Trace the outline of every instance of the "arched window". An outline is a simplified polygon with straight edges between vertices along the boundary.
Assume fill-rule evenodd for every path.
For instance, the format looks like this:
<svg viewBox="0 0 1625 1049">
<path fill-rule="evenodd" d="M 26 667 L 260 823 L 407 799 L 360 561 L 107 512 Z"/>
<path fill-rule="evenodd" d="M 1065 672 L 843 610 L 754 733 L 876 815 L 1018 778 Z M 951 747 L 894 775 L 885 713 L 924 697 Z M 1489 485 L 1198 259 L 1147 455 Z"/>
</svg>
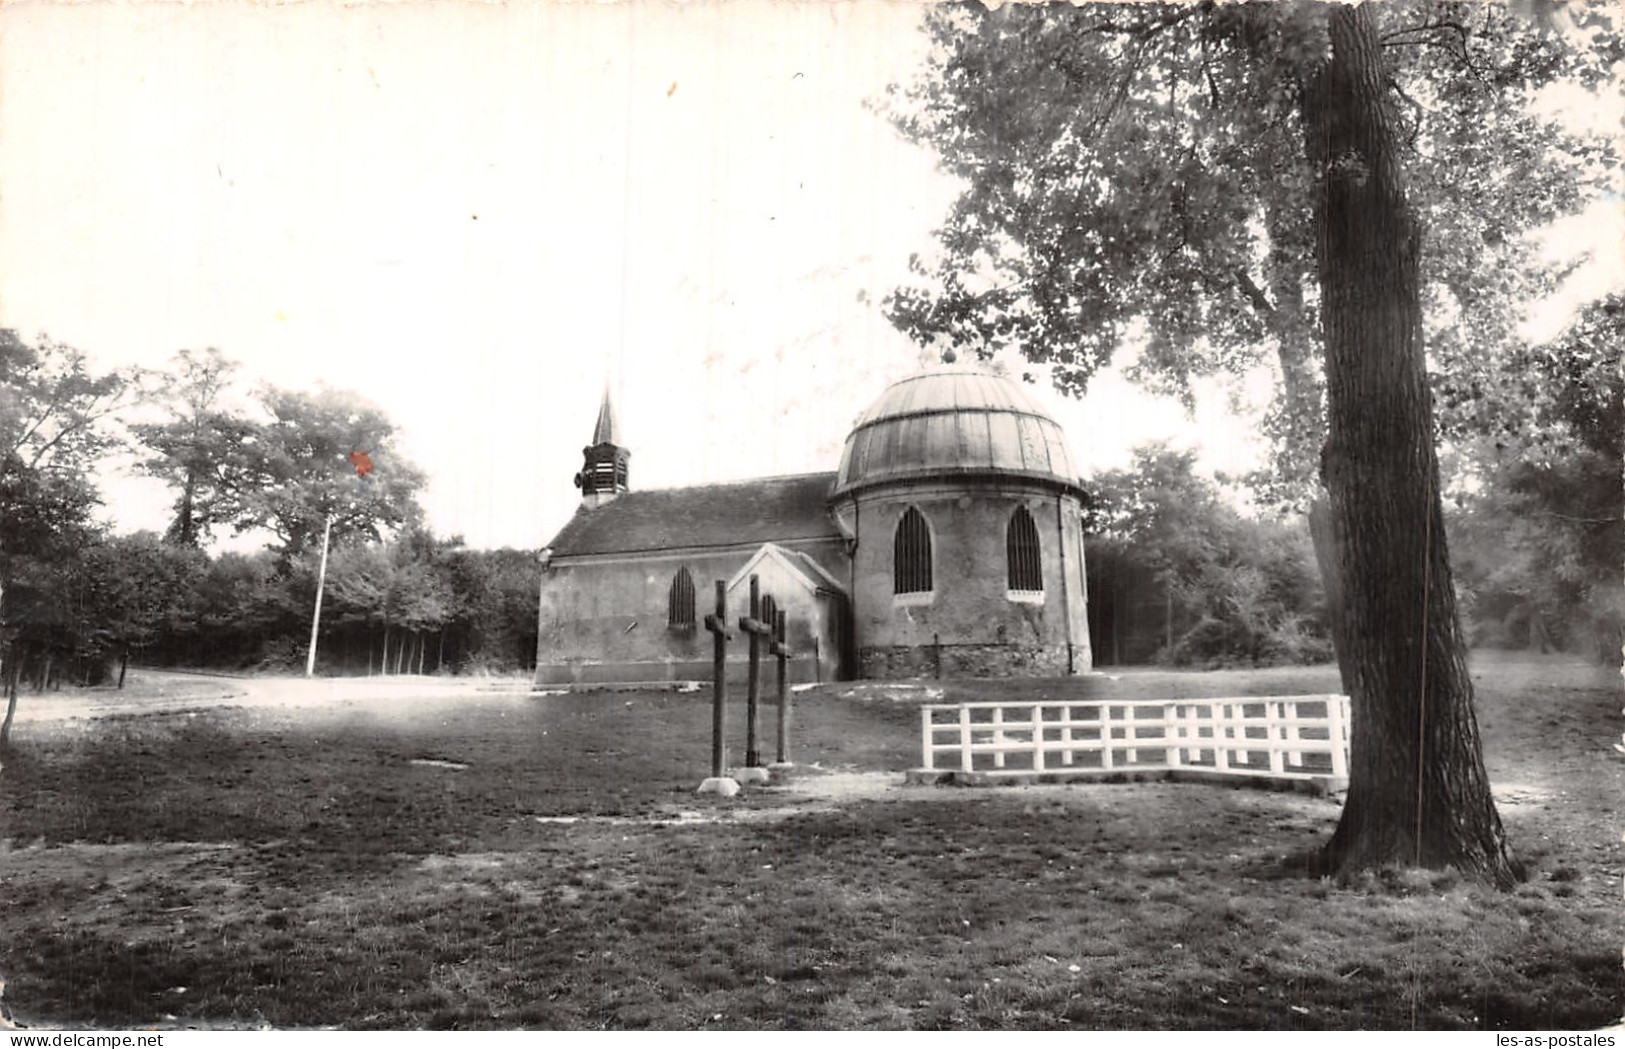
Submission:
<svg viewBox="0 0 1625 1049">
<path fill-rule="evenodd" d="M 925 518 L 915 507 L 908 507 L 898 524 L 894 541 L 894 593 L 898 594 L 930 592 L 933 588 L 931 536 Z"/>
<path fill-rule="evenodd" d="M 1008 589 L 1014 591 L 1043 591 L 1043 580 L 1041 558 L 1038 533 L 1031 514 L 1025 507 L 1017 507 L 1011 517 L 1007 531 L 1007 551 Z"/>
<path fill-rule="evenodd" d="M 670 586 L 668 597 L 668 628 L 684 630 L 693 630 L 696 625 L 696 599 L 694 583 L 691 575 L 686 567 L 680 567 Z"/>
</svg>

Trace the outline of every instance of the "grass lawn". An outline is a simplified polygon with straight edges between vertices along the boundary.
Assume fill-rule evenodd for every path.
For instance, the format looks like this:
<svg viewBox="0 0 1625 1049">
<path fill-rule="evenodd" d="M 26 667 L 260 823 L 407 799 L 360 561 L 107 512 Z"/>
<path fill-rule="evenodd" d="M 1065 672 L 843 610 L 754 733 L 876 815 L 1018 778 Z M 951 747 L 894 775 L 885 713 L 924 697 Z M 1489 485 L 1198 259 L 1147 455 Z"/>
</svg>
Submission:
<svg viewBox="0 0 1625 1049">
<path fill-rule="evenodd" d="M 1474 662 L 1490 773 L 1529 882 L 1504 895 L 1444 875 L 1395 870 L 1348 887 L 1290 874 L 1281 859 L 1327 838 L 1339 811 L 1329 799 L 1191 784 L 1137 783 L 988 789 L 887 787 L 876 775 L 917 765 L 919 701 L 1111 694 L 1125 698 L 1335 691 L 1329 669 L 1205 673 L 1128 672 L 1113 680 L 834 685 L 797 695 L 795 759 L 813 768 L 788 785 L 721 800 L 693 795 L 709 757 L 709 695 L 642 692 L 527 697 L 493 692 L 301 705 L 141 706 L 138 676 L 128 706 L 96 718 L 23 720 L 0 775 L 0 970 L 17 1019 L 30 1024 L 541 1028 L 1571 1028 L 1611 1023 L 1621 1015 L 1619 872 L 1622 786 L 1616 677 L 1608 670 L 1547 660 L 1483 656 Z M 731 708 L 732 753 L 742 750 L 741 703 Z"/>
</svg>

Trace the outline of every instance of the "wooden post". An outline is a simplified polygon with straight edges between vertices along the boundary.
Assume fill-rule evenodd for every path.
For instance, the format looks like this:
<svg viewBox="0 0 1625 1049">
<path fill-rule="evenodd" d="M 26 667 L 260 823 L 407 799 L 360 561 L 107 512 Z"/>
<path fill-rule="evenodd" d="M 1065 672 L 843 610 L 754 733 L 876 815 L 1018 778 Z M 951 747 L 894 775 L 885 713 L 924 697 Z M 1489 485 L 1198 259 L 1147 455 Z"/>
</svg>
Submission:
<svg viewBox="0 0 1625 1049">
<path fill-rule="evenodd" d="M 1336 695 L 1327 698 L 1327 709 L 1332 768 L 1333 777 L 1346 780 L 1349 776 L 1347 748 L 1349 719 L 1348 696 Z"/>
<path fill-rule="evenodd" d="M 726 582 L 718 579 L 715 584 L 715 613 L 704 617 L 704 627 L 714 635 L 713 664 L 713 721 L 712 778 L 722 778 L 725 770 L 725 742 L 724 735 L 726 696 L 726 643 L 732 636 L 727 627 Z"/>
<path fill-rule="evenodd" d="M 778 712 L 776 764 L 787 765 L 791 763 L 789 748 L 790 697 L 788 664 L 792 654 L 787 645 L 787 613 L 781 610 L 776 612 L 773 637 L 770 651 L 777 659 L 777 680 Z"/>
<path fill-rule="evenodd" d="M 1271 773 L 1278 775 L 1283 773 L 1285 756 L 1283 752 L 1288 736 L 1289 728 L 1281 723 L 1287 719 L 1287 702 L 1275 702 L 1274 706 L 1275 716 L 1273 720 L 1268 718 L 1271 704 L 1266 703 L 1266 712 L 1267 736 L 1270 740 L 1269 762 Z M 1293 707 L 1295 713 L 1295 703 Z"/>
<path fill-rule="evenodd" d="M 1063 718 L 1062 741 L 1066 745 L 1063 751 L 1063 759 L 1066 766 L 1074 765 L 1074 752 L 1069 745 L 1073 742 L 1073 735 L 1072 722 L 1074 709 L 1070 704 L 1063 708 Z"/>
<path fill-rule="evenodd" d="M 934 719 L 933 708 L 929 705 L 921 706 L 922 757 L 923 765 L 927 770 L 934 769 L 934 733 L 933 729 Z"/>
<path fill-rule="evenodd" d="M 758 576 L 753 574 L 750 579 L 748 615 L 740 618 L 738 622 L 739 629 L 748 635 L 748 670 L 746 767 L 757 768 L 761 766 L 758 744 L 758 714 L 760 683 L 761 642 L 764 636 L 771 638 L 773 626 L 761 620 L 761 599 Z"/>
<path fill-rule="evenodd" d="M 1034 770 L 1041 771 L 1045 770 L 1043 709 L 1041 705 L 1034 705 L 1031 710 L 1033 726 L 1032 731 L 1032 737 L 1034 746 L 1033 765 Z"/>
</svg>

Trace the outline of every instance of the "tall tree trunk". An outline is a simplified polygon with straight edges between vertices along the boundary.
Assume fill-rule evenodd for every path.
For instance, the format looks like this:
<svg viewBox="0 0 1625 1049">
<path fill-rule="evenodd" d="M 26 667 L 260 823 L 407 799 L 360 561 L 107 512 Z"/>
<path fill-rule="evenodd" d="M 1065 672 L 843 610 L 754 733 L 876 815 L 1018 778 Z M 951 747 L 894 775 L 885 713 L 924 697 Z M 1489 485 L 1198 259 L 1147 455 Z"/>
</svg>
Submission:
<svg viewBox="0 0 1625 1049">
<path fill-rule="evenodd" d="M 1352 691 L 1352 679 L 1349 664 L 1350 641 L 1346 635 L 1346 623 L 1342 574 L 1338 561 L 1334 538 L 1330 504 L 1324 494 L 1316 496 L 1309 508 L 1307 518 L 1312 547 L 1321 576 L 1325 595 L 1327 618 L 1343 691 L 1346 695 Z"/>
<path fill-rule="evenodd" d="M 1171 580 L 1164 580 L 1165 592 L 1165 614 L 1164 618 L 1165 652 L 1165 660 L 1171 659 L 1173 647 L 1173 603 L 1171 587 Z"/>
<path fill-rule="evenodd" d="M 122 690 L 124 686 L 126 673 L 129 661 L 129 648 L 127 646 L 122 649 L 119 672 L 117 683 L 117 689 Z"/>
<path fill-rule="evenodd" d="M 0 722 L 0 749 L 8 749 L 18 703 L 18 687 L 21 670 L 21 660 L 17 645 L 13 643 L 8 646 L 4 677 L 6 697 L 6 711 L 3 722 Z"/>
<path fill-rule="evenodd" d="M 1121 567 L 1121 558 L 1114 558 L 1111 571 L 1112 587 L 1111 609 L 1112 613 L 1111 633 L 1112 649 L 1112 662 L 1115 667 L 1122 664 L 1121 644 L 1122 622 L 1124 615 L 1124 609 L 1122 603 L 1122 590 L 1119 575 Z"/>
<path fill-rule="evenodd" d="M 199 546 L 195 516 L 196 470 L 189 466 L 186 471 L 180 503 L 175 521 L 171 525 L 168 538 L 176 545 L 188 547 Z"/>
<path fill-rule="evenodd" d="M 1388 865 L 1447 866 L 1509 887 L 1522 875 L 1508 850 L 1485 772 L 1445 540 L 1422 338 L 1418 264 L 1418 229 L 1406 200 L 1397 153 L 1395 120 L 1372 6 L 1329 8 L 1331 61 L 1304 99 L 1314 170 L 1321 173 L 1316 215 L 1328 396 L 1328 440 L 1322 460 L 1335 551 L 1342 580 L 1353 718 L 1349 791 L 1340 822 L 1323 855 L 1332 868 L 1342 873 Z"/>
</svg>

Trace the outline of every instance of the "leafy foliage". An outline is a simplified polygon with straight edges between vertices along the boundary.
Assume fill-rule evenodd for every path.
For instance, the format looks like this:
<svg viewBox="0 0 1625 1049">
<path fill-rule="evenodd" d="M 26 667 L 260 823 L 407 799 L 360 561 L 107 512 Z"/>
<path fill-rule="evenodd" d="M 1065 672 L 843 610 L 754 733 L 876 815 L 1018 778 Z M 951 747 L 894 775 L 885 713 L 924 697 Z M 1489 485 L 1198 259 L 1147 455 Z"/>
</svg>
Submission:
<svg viewBox="0 0 1625 1049">
<path fill-rule="evenodd" d="M 237 527 L 264 526 L 279 538 L 283 557 L 294 558 L 318 544 L 327 516 L 332 515 L 332 541 L 380 540 L 385 532 L 414 524 L 420 515 L 415 499 L 424 475 L 394 450 L 392 425 L 381 411 L 349 392 L 324 389 L 314 394 L 265 388 L 259 397 L 270 421 L 254 427 L 241 449 L 246 479 L 242 499 L 244 508 Z M 359 476 L 348 456 L 366 451 L 376 468 L 365 477 Z"/>
<path fill-rule="evenodd" d="M 1090 526 L 1091 615 L 1097 624 L 1096 653 L 1125 662 L 1148 660 L 1185 665 L 1267 665 L 1321 662 L 1332 656 L 1324 619 L 1324 600 L 1305 530 L 1273 519 L 1245 517 L 1222 499 L 1214 485 L 1194 472 L 1194 452 L 1170 450 L 1161 444 L 1138 448 L 1131 469 L 1103 473 L 1093 481 Z"/>
<path fill-rule="evenodd" d="M 1228 5 L 943 5 L 925 16 L 936 49 L 919 77 L 890 93 L 888 111 L 903 134 L 934 149 L 965 188 L 938 232 L 934 251 L 913 260 L 918 281 L 893 293 L 886 306 L 897 327 L 921 343 L 945 343 L 987 356 L 1009 349 L 1050 368 L 1057 387 L 1076 394 L 1124 345 L 1140 345 L 1132 371 L 1153 386 L 1187 397 L 1194 376 L 1268 364 L 1281 380 L 1266 429 L 1277 449 L 1271 469 L 1254 480 L 1262 499 L 1300 504 L 1315 474 L 1324 428 L 1311 172 L 1300 108 L 1310 67 L 1328 47 L 1318 4 Z M 1427 223 L 1422 263 L 1430 349 L 1449 406 L 1467 408 L 1478 364 L 1513 346 L 1521 307 L 1555 282 L 1523 240 L 1526 234 L 1618 183 L 1618 158 L 1613 141 L 1578 134 L 1530 108 L 1540 88 L 1561 79 L 1595 88 L 1621 51 L 1604 13 L 1580 13 L 1591 46 L 1577 50 L 1495 5 L 1410 2 L 1385 5 L 1385 46 L 1405 113 L 1404 162 L 1414 207 Z"/>
<path fill-rule="evenodd" d="M 183 546 L 201 546 L 215 526 L 233 523 L 247 515 L 244 502 L 250 482 L 245 447 L 255 427 L 238 413 L 230 411 L 224 401 L 236 363 L 224 357 L 219 350 L 211 348 L 200 352 L 184 350 L 175 356 L 173 381 L 166 385 L 166 421 L 136 424 L 131 430 L 152 453 L 142 465 L 151 474 L 179 489 L 173 520 L 164 538 Z"/>
<path fill-rule="evenodd" d="M 1462 496 L 1452 535 L 1481 641 L 1569 648 L 1617 663 L 1625 636 L 1625 587 L 1621 586 L 1620 551 L 1625 548 L 1625 486 L 1620 475 L 1625 458 L 1625 374 L 1621 370 L 1621 347 L 1625 345 L 1625 296 L 1614 294 L 1586 310 L 1560 339 L 1518 355 L 1518 367 L 1498 384 L 1497 412 L 1478 441 L 1482 465 L 1476 491 Z"/>
</svg>

